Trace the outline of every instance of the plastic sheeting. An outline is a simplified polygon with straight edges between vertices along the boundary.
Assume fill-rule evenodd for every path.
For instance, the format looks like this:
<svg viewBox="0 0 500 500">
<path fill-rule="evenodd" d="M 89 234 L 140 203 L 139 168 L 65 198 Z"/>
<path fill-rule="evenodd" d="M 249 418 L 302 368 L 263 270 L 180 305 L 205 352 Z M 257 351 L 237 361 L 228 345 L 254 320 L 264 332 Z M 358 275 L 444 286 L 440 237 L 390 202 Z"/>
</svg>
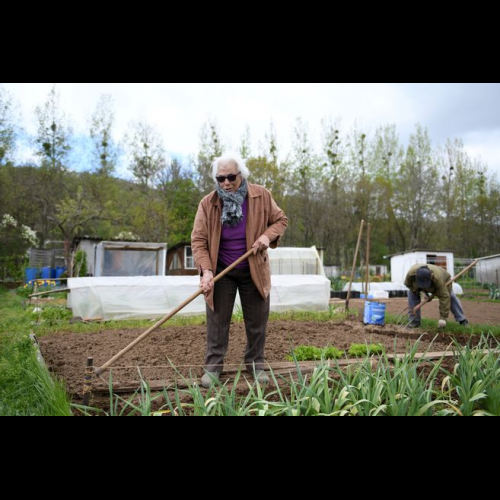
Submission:
<svg viewBox="0 0 500 500">
<path fill-rule="evenodd" d="M 320 256 L 316 247 L 306 248 L 283 248 L 279 247 L 269 251 L 269 256 L 272 275 L 320 275 L 325 276 L 325 271 Z"/>
<path fill-rule="evenodd" d="M 170 277 L 134 277 L 86 278 L 70 279 L 67 284 L 71 290 L 69 306 L 73 309 L 73 316 L 87 319 L 120 320 L 131 319 L 149 319 L 163 317 L 199 290 L 199 276 Z M 304 311 L 327 311 L 329 307 L 331 282 L 325 277 L 308 275 L 298 276 L 272 276 L 271 312 Z M 205 299 L 201 295 L 178 314 L 183 315 L 202 315 L 206 313 Z M 238 296 L 235 310 L 242 306 Z"/>
</svg>

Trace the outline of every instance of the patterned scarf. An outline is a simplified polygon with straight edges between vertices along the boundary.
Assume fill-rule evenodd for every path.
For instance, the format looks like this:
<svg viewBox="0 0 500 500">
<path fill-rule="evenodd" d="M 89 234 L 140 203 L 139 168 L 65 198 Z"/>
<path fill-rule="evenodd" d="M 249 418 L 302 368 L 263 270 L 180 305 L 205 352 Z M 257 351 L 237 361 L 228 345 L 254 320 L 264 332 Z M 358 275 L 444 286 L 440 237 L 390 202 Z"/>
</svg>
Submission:
<svg viewBox="0 0 500 500">
<path fill-rule="evenodd" d="M 243 219 L 243 205 L 248 193 L 248 187 L 247 180 L 243 178 L 243 182 L 238 191 L 229 193 L 223 190 L 217 182 L 217 192 L 219 197 L 223 203 L 223 207 L 221 221 L 224 227 L 236 227 Z"/>
</svg>

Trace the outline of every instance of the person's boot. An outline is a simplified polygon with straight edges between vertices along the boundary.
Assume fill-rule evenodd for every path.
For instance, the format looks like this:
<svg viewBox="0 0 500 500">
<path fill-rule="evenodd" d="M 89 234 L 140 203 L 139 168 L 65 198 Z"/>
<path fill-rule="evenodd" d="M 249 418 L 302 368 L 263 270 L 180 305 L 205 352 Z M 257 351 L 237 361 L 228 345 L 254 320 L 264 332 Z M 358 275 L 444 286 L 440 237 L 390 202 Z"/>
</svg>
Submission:
<svg viewBox="0 0 500 500">
<path fill-rule="evenodd" d="M 419 320 L 414 320 L 408 325 L 408 329 L 419 329 L 421 326 L 421 322 L 417 321 Z"/>
<path fill-rule="evenodd" d="M 265 371 L 261 370 L 257 370 L 255 373 L 254 377 L 255 381 L 264 386 L 269 384 L 270 380 L 268 376 Z"/>
<path fill-rule="evenodd" d="M 461 320 L 460 325 L 467 328 L 468 326 L 469 328 L 469 323 L 467 319 L 466 319 L 462 321 Z"/>
<path fill-rule="evenodd" d="M 220 373 L 218 372 L 208 372 L 202 377 L 201 381 L 201 385 L 206 389 L 209 389 L 218 383 L 220 377 Z"/>
</svg>

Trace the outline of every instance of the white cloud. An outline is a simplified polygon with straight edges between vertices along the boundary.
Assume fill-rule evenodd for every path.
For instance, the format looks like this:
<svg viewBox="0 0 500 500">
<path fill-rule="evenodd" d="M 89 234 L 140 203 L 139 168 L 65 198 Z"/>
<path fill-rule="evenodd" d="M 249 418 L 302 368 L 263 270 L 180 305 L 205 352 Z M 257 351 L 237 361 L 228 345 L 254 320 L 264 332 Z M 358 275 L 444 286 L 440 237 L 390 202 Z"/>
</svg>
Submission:
<svg viewBox="0 0 500 500">
<path fill-rule="evenodd" d="M 496 170 L 500 170 L 500 147 L 496 130 L 500 129 L 500 116 L 497 112 L 499 84 L 418 83 L 58 83 L 63 107 L 72 120 L 76 134 L 86 134 L 88 120 L 101 94 L 110 93 L 115 100 L 116 118 L 115 139 L 120 140 L 132 120 L 144 119 L 158 127 L 163 136 L 167 150 L 184 155 L 194 154 L 198 148 L 200 127 L 210 117 L 216 120 L 226 141 L 236 147 L 248 124 L 255 145 L 262 140 L 273 120 L 282 150 L 288 152 L 295 119 L 300 116 L 309 125 L 316 144 L 319 145 L 321 119 L 325 117 L 340 118 L 344 129 L 350 129 L 355 122 L 370 133 L 378 126 L 395 123 L 405 142 L 417 122 L 428 127 L 435 144 L 442 143 L 448 138 L 462 137 L 472 155 L 480 156 Z M 33 111 L 36 106 L 44 103 L 51 88 L 52 83 L 4 83 L 4 87 L 21 103 L 25 127 L 31 134 L 36 132 Z"/>
<path fill-rule="evenodd" d="M 500 178 L 500 128 L 493 130 L 485 130 L 472 132 L 467 134 L 463 137 L 464 143 L 464 147 L 471 157 L 486 163 L 495 174 Z"/>
</svg>

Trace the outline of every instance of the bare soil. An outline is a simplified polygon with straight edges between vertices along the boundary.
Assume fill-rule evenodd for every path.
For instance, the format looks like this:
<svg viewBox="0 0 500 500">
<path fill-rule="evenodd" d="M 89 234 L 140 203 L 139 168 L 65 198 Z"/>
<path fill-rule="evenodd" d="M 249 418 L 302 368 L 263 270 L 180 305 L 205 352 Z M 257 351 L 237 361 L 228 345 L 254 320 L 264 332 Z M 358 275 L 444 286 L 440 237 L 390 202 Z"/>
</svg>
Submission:
<svg viewBox="0 0 500 500">
<path fill-rule="evenodd" d="M 144 378 L 151 381 L 171 381 L 181 378 L 169 364 L 175 365 L 182 376 L 202 376 L 206 345 L 206 327 L 168 327 L 153 334 L 124 357 L 113 368 L 113 383 L 119 385 L 138 385 L 138 368 Z M 388 352 L 407 352 L 423 333 L 403 333 L 392 326 L 380 327 L 365 327 L 362 323 L 355 321 L 325 323 L 315 322 L 291 322 L 277 321 L 269 324 L 266 352 L 266 358 L 269 363 L 284 362 L 292 349 L 300 345 L 311 345 L 319 347 L 334 346 L 342 350 L 348 350 L 352 343 L 372 343 L 383 344 Z M 90 334 L 61 333 L 39 339 L 43 356 L 50 370 L 65 381 L 68 391 L 73 395 L 76 402 L 80 402 L 87 357 L 94 357 L 96 367 L 102 365 L 140 335 L 144 330 L 128 330 L 124 331 L 106 331 Z M 232 324 L 229 350 L 226 359 L 226 368 L 242 364 L 246 341 L 244 324 Z M 451 343 L 450 335 L 440 334 L 432 345 L 432 351 L 445 351 Z M 426 351 L 435 336 L 423 335 L 419 347 L 420 352 Z M 455 337 L 463 345 L 470 341 L 470 336 Z M 98 378 L 94 387 L 106 388 L 106 383 Z"/>
</svg>

